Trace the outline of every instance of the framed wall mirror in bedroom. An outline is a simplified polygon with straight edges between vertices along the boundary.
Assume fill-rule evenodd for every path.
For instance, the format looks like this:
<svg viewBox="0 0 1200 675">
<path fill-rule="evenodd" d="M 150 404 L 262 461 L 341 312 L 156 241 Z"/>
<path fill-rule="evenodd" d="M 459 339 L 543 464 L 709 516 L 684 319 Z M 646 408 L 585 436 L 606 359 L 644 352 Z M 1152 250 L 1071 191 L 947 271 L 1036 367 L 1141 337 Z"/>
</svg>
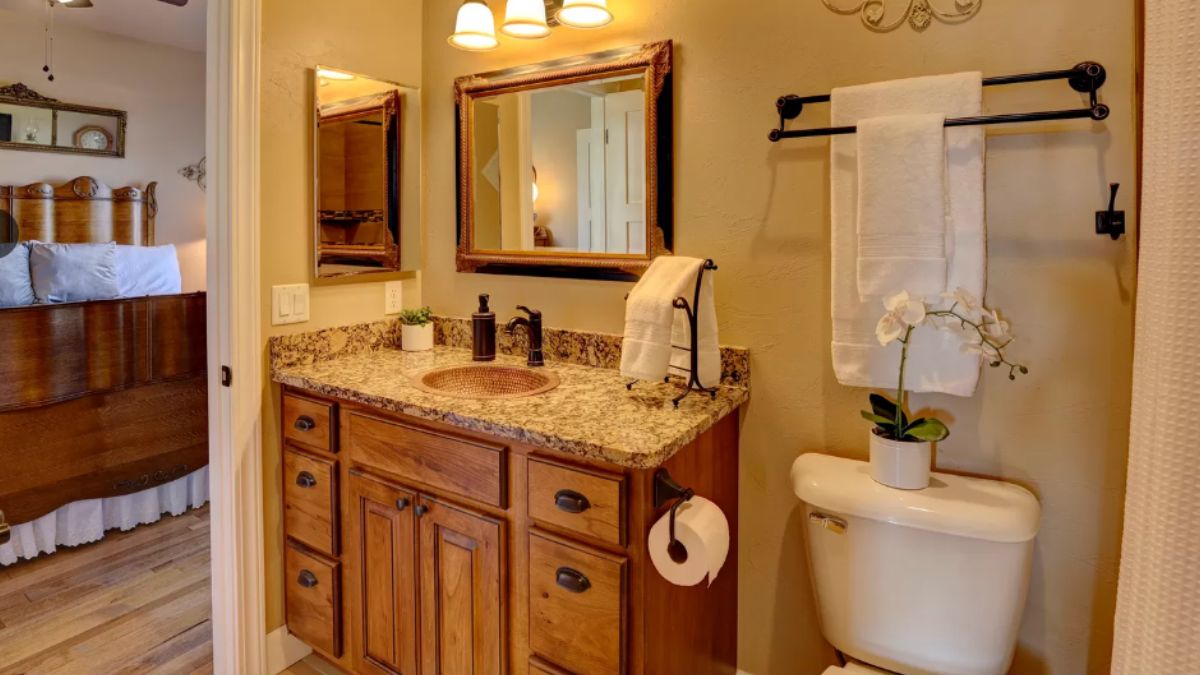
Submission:
<svg viewBox="0 0 1200 675">
<path fill-rule="evenodd" d="M 0 86 L 0 149 L 8 149 L 114 157 L 125 157 L 126 111 L 65 102 L 44 96 L 20 83 Z"/>
<path fill-rule="evenodd" d="M 415 193 L 419 168 L 419 102 L 417 89 L 331 67 L 319 66 L 314 71 L 314 192 L 315 202 L 314 233 L 315 273 L 318 278 L 339 277 L 414 269 L 419 258 L 419 195 Z"/>
<path fill-rule="evenodd" d="M 673 245 L 672 198 L 672 42 L 665 41 L 459 78 L 456 82 L 458 139 L 458 271 L 626 279 L 639 276 L 656 256 L 669 253 Z"/>
</svg>

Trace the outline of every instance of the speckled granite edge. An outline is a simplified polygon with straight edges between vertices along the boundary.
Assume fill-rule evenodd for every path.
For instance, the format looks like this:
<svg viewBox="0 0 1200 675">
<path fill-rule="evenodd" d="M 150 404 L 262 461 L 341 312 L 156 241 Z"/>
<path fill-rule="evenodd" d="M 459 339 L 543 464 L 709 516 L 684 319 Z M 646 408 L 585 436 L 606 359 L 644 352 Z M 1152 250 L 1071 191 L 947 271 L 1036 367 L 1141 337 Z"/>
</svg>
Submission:
<svg viewBox="0 0 1200 675">
<path fill-rule="evenodd" d="M 357 324 L 289 335 L 271 337 L 268 342 L 269 362 L 272 372 L 280 368 L 310 364 L 365 352 L 399 348 L 401 341 L 401 324 L 393 319 Z"/>
<path fill-rule="evenodd" d="M 543 331 L 543 347 L 546 359 L 585 366 L 609 369 L 618 369 L 620 365 L 622 335 L 586 332 L 546 327 Z M 750 388 L 750 366 L 749 351 L 745 348 L 722 346 L 721 351 L 721 385 Z M 435 344 L 457 348 L 471 349 L 473 336 L 471 319 L 441 317 L 434 317 Z M 497 336 L 497 351 L 502 354 L 521 356 L 525 354 L 525 338 L 523 330 L 515 336 L 510 336 L 500 329 Z"/>
</svg>

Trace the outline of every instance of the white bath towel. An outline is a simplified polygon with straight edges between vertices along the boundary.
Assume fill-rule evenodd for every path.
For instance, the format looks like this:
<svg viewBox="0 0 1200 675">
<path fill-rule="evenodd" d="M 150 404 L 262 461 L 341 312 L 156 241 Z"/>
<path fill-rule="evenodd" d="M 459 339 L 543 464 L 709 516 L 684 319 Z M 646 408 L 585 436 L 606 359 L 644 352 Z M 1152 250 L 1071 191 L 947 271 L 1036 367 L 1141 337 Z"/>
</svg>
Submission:
<svg viewBox="0 0 1200 675">
<path fill-rule="evenodd" d="M 833 366 L 839 382 L 851 386 L 893 388 L 897 383 L 900 345 L 878 346 L 873 329 L 884 311 L 881 298 L 860 298 L 857 281 L 858 141 L 852 134 L 832 138 L 832 268 Z M 946 288 L 961 288 L 983 298 L 985 272 L 984 197 L 984 132 L 977 126 L 946 129 L 946 181 L 950 214 L 944 244 L 948 263 Z M 982 114 L 981 76 L 978 72 L 919 78 L 837 89 L 833 90 L 831 114 L 833 125 L 857 125 L 861 120 L 888 115 L 935 113 L 950 118 Z M 915 333 L 906 376 L 906 388 L 919 392 L 941 392 L 964 396 L 973 395 L 979 374 L 979 357 L 959 351 L 959 337 L 925 326 Z"/>
<path fill-rule="evenodd" d="M 857 226 L 858 236 L 857 281 L 860 298 L 866 300 L 892 294 L 902 288 L 914 296 L 937 297 L 946 291 L 947 260 L 945 247 L 947 223 L 945 128 L 945 115 L 933 113 L 869 118 L 858 123 L 858 203 Z"/>
<path fill-rule="evenodd" d="M 673 345 L 690 345 L 690 329 L 685 312 L 672 306 L 675 298 L 682 297 L 690 303 L 694 302 L 696 278 L 705 261 L 695 258 L 676 256 L 661 256 L 655 259 L 645 274 L 630 293 L 626 303 L 625 331 L 622 344 L 621 369 L 622 376 L 645 380 L 663 380 L 671 366 L 690 368 L 690 357 L 687 352 Z M 701 308 L 698 320 L 698 342 L 701 346 L 699 379 L 706 386 L 716 386 L 720 371 L 719 354 L 711 274 L 706 274 L 701 290 Z"/>
</svg>

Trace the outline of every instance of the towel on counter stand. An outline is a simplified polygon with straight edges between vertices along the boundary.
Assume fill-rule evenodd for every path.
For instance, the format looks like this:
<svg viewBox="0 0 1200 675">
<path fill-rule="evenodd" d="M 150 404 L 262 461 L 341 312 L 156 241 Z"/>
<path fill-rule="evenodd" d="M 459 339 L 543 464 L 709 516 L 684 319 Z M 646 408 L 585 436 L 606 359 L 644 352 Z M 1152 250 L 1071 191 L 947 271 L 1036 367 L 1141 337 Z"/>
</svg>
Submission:
<svg viewBox="0 0 1200 675">
<path fill-rule="evenodd" d="M 879 347 L 873 328 L 884 312 L 881 296 L 862 298 L 858 281 L 859 237 L 859 141 L 854 134 L 831 138 L 832 246 L 832 272 L 833 366 L 839 383 L 850 386 L 892 389 L 897 384 L 900 344 Z M 961 288 L 980 298 L 984 296 L 986 267 L 984 209 L 984 133 L 981 127 L 958 127 L 945 129 L 946 185 L 949 219 L 945 228 L 946 290 Z M 831 124 L 856 126 L 860 121 L 883 116 L 937 114 L 952 118 L 982 114 L 982 77 L 978 72 L 918 78 L 836 89 L 831 94 Z M 906 388 L 915 392 L 939 392 L 962 396 L 973 395 L 979 377 L 980 361 L 977 355 L 961 353 L 959 336 L 922 326 L 910 350 Z M 908 289 L 895 287 L 888 294 Z"/>
<path fill-rule="evenodd" d="M 674 308 L 674 299 L 682 297 L 692 304 L 695 298 L 696 281 L 705 261 L 701 259 L 681 256 L 661 256 L 654 259 L 650 267 L 630 293 L 626 303 L 625 325 L 621 359 L 621 376 L 642 380 L 661 381 L 670 373 L 685 376 L 690 368 L 691 331 L 685 310 Z M 720 354 L 712 275 L 707 273 L 702 279 L 697 320 L 698 378 L 702 385 L 707 387 L 718 386 L 720 377 Z"/>
</svg>

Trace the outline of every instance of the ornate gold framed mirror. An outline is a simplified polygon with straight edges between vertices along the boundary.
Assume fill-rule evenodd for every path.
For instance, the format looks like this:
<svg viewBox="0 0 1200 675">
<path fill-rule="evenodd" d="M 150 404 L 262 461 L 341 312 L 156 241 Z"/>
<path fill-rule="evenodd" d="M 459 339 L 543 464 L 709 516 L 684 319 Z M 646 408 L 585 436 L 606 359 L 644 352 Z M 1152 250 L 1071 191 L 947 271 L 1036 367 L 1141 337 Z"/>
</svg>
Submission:
<svg viewBox="0 0 1200 675">
<path fill-rule="evenodd" d="M 121 158 L 125 156 L 125 142 L 127 115 L 125 111 L 64 102 L 44 96 L 20 83 L 0 87 L 0 149 L 61 153 Z"/>
<path fill-rule="evenodd" d="M 627 279 L 639 276 L 656 256 L 670 253 L 673 244 L 672 167 L 672 41 L 665 41 L 458 78 L 456 82 L 458 147 L 458 233 L 457 266 L 458 271 L 597 278 Z"/>
</svg>

